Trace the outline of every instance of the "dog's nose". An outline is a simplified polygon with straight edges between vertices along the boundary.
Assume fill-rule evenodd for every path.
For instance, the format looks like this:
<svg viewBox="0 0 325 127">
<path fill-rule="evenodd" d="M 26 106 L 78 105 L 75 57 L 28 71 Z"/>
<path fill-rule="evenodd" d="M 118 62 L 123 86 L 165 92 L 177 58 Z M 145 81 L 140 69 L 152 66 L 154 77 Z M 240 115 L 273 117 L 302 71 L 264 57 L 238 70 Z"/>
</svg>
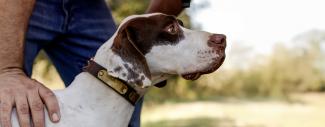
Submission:
<svg viewBox="0 0 325 127">
<path fill-rule="evenodd" d="M 226 46 L 226 36 L 222 34 L 213 34 L 209 37 L 208 44 L 210 47 L 219 47 L 221 46 L 224 47 Z"/>
</svg>

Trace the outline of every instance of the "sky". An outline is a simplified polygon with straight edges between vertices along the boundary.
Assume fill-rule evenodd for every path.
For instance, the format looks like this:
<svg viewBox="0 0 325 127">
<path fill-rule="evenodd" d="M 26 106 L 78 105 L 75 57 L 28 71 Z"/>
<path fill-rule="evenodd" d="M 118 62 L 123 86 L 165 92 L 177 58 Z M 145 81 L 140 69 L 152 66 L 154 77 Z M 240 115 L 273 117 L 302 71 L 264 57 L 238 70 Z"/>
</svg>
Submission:
<svg viewBox="0 0 325 127">
<path fill-rule="evenodd" d="M 242 43 L 245 45 L 251 46 L 259 53 L 267 53 L 271 51 L 272 47 L 275 43 L 288 43 L 296 36 L 304 32 L 317 29 L 318 30 L 325 30 L 325 0 L 191 0 L 194 7 L 203 2 L 208 2 L 207 6 L 201 9 L 189 9 L 192 20 L 196 24 L 200 24 L 202 30 L 217 33 L 227 34 L 228 48 L 230 48 L 237 43 Z"/>
</svg>

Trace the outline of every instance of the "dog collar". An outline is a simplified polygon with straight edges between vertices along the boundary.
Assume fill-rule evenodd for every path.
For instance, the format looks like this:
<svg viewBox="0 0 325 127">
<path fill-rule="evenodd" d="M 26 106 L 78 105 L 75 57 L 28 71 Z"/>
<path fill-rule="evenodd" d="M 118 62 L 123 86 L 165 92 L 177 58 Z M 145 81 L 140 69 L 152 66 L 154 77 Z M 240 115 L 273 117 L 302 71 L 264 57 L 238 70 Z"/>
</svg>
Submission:
<svg viewBox="0 0 325 127">
<path fill-rule="evenodd" d="M 118 78 L 116 78 L 108 74 L 107 69 L 103 67 L 91 59 L 91 60 L 88 61 L 88 65 L 83 68 L 83 71 L 89 73 L 108 86 L 124 98 L 134 106 L 141 96 L 136 91 L 136 90 L 127 83 L 124 81 Z"/>
</svg>

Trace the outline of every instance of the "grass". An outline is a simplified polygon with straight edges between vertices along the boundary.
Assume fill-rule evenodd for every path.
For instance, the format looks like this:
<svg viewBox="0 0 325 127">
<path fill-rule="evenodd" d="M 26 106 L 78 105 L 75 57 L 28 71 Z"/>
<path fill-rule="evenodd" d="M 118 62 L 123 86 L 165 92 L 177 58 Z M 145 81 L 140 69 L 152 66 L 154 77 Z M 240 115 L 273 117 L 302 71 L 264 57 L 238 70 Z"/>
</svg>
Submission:
<svg viewBox="0 0 325 127">
<path fill-rule="evenodd" d="M 259 101 L 254 101 L 244 100 L 225 102 L 227 101 L 201 101 L 191 102 L 169 103 L 155 105 L 144 105 L 142 116 L 142 123 L 143 127 L 325 127 L 324 117 L 325 119 L 325 100 L 324 102 L 325 93 L 305 93 L 303 94 L 293 94 L 292 98 L 298 101 L 291 102 L 271 100 Z"/>
<path fill-rule="evenodd" d="M 144 124 L 143 127 L 211 127 L 224 126 L 230 127 L 234 126 L 233 120 L 229 119 L 218 119 L 205 117 L 202 117 L 198 118 L 189 119 L 173 120 L 163 120 L 155 122 L 149 122 Z"/>
</svg>

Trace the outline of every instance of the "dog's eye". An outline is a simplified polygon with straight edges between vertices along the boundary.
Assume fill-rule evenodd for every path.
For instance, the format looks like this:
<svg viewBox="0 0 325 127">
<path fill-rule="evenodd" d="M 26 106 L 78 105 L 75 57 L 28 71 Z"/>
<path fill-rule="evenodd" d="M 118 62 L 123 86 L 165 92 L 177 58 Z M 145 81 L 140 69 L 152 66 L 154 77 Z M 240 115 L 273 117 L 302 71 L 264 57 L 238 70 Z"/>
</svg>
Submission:
<svg viewBox="0 0 325 127">
<path fill-rule="evenodd" d="M 184 27 L 184 23 L 179 19 L 177 19 L 178 24 Z"/>
<path fill-rule="evenodd" d="M 172 33 L 176 30 L 173 29 L 176 29 L 172 26 L 170 26 L 167 30 L 167 32 Z"/>
<path fill-rule="evenodd" d="M 177 34 L 177 28 L 175 24 L 172 24 L 168 26 L 167 27 L 165 30 L 167 32 L 171 34 Z"/>
</svg>

